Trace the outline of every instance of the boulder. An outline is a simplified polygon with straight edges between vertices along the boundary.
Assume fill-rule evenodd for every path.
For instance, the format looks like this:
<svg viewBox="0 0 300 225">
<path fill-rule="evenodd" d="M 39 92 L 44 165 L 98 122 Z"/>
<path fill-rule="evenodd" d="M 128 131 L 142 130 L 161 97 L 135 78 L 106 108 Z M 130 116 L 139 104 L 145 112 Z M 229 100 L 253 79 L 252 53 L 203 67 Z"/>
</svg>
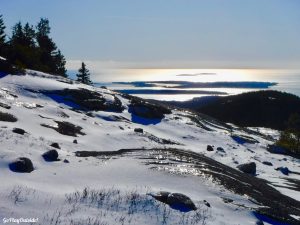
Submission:
<svg viewBox="0 0 300 225">
<path fill-rule="evenodd" d="M 255 175 L 256 173 L 256 164 L 255 162 L 251 162 L 249 163 L 242 164 L 236 167 L 238 168 L 238 169 L 243 172 L 251 175 Z"/>
<path fill-rule="evenodd" d="M 225 150 L 221 147 L 217 147 L 217 151 L 225 153 Z"/>
<path fill-rule="evenodd" d="M 134 132 L 139 133 L 143 133 L 143 129 L 141 128 L 136 128 L 135 127 Z"/>
<path fill-rule="evenodd" d="M 178 210 L 182 212 L 188 212 L 193 210 L 197 210 L 197 208 L 192 200 L 187 196 L 183 194 L 179 193 L 172 193 L 164 191 L 160 191 L 160 192 L 154 194 L 150 194 L 152 197 L 159 201 L 169 205 L 172 208 Z"/>
<path fill-rule="evenodd" d="M 211 207 L 210 203 L 205 200 L 203 201 L 204 203 L 207 207 Z"/>
<path fill-rule="evenodd" d="M 28 158 L 24 157 L 20 157 L 15 161 L 9 164 L 9 167 L 11 171 L 16 172 L 25 173 L 29 173 L 33 171 L 34 169 L 32 161 Z"/>
<path fill-rule="evenodd" d="M 60 147 L 58 143 L 52 143 L 50 146 L 54 148 L 60 149 Z"/>
<path fill-rule="evenodd" d="M 13 128 L 12 132 L 13 130 L 13 132 L 18 134 L 23 135 L 27 132 L 26 131 L 20 128 Z"/>
<path fill-rule="evenodd" d="M 50 150 L 46 152 L 41 156 L 45 159 L 45 161 L 53 162 L 51 161 L 58 161 L 58 152 L 55 150 Z"/>
<path fill-rule="evenodd" d="M 214 151 L 213 147 L 211 145 L 207 145 L 207 151 Z"/>
<path fill-rule="evenodd" d="M 274 165 L 272 163 L 267 161 L 265 161 L 261 162 L 265 165 L 272 166 Z"/>
<path fill-rule="evenodd" d="M 75 138 L 73 141 L 74 144 L 78 144 L 78 142 Z"/>
<path fill-rule="evenodd" d="M 279 171 L 285 175 L 290 175 L 288 174 L 292 172 L 286 167 L 279 167 L 275 169 L 275 170 Z"/>
<path fill-rule="evenodd" d="M 168 206 L 169 204 L 171 208 L 176 209 L 183 212 L 187 212 L 189 211 L 196 210 L 197 209 L 195 205 L 191 199 L 187 196 L 183 194 L 179 193 L 173 193 L 169 195 L 168 194 L 167 202 Z"/>
<path fill-rule="evenodd" d="M 69 163 L 69 160 L 65 159 L 62 161 L 65 163 Z"/>
</svg>

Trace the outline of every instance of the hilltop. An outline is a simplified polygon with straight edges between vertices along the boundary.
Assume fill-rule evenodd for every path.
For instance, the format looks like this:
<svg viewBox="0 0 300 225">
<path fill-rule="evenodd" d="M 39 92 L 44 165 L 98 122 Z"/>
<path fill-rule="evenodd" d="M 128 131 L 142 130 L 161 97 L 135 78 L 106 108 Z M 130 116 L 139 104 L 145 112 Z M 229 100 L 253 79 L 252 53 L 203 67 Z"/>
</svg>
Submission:
<svg viewBox="0 0 300 225">
<path fill-rule="evenodd" d="M 106 89 L 82 84 L 61 76 L 56 76 L 28 69 L 24 75 L 3 75 L 0 79 L 0 139 L 1 145 L 0 162 L 1 196 L 0 205 L 2 218 L 38 218 L 37 224 L 208 224 L 241 224 L 245 225 L 266 223 L 298 224 L 300 216 L 299 181 L 299 161 L 293 157 L 269 153 L 268 146 L 274 143 L 279 135 L 276 130 L 260 128 L 250 129 L 224 123 L 207 116 L 152 102 Z"/>
</svg>

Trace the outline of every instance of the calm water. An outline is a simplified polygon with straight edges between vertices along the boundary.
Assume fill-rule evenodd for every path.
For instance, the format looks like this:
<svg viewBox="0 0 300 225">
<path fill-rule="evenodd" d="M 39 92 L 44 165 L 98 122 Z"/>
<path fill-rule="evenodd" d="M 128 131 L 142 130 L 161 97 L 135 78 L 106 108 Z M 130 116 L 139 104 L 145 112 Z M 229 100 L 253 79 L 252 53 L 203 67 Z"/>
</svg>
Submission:
<svg viewBox="0 0 300 225">
<path fill-rule="evenodd" d="M 115 84 L 111 82 L 152 81 L 169 81 L 173 80 L 180 81 L 203 82 L 230 81 L 259 81 L 276 82 L 279 84 L 270 88 L 271 89 L 288 92 L 300 96 L 300 70 L 286 70 L 236 69 L 111 69 L 93 73 L 92 80 L 100 84 L 97 85 L 105 85 L 112 89 L 120 90 L 123 89 L 136 89 L 136 86 Z M 162 95 L 154 95 L 137 95 L 141 97 L 162 100 L 179 100 L 184 101 L 195 97 L 204 96 L 199 94 Z M 226 92 L 229 94 L 236 94 L 244 92 L 256 90 L 257 89 L 226 88 L 197 88 L 188 90 L 202 90 Z"/>
</svg>

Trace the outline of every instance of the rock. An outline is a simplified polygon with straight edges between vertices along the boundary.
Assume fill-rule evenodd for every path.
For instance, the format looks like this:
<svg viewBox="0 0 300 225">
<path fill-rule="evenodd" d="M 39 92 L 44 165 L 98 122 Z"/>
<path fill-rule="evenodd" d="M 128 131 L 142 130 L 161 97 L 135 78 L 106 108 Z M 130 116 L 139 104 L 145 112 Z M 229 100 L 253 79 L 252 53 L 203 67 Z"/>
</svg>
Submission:
<svg viewBox="0 0 300 225">
<path fill-rule="evenodd" d="M 82 127 L 74 125 L 74 124 L 64 121 L 60 122 L 62 121 L 54 121 L 58 124 L 58 128 L 56 130 L 60 133 L 64 135 L 73 136 L 77 137 L 77 134 L 84 135 L 85 135 L 82 131 L 81 133 Z"/>
<path fill-rule="evenodd" d="M 18 134 L 23 135 L 27 132 L 26 131 L 20 128 L 13 128 L 12 132 L 13 130 L 13 132 Z"/>
<path fill-rule="evenodd" d="M 207 145 L 207 151 L 214 151 L 213 147 L 211 145 Z"/>
<path fill-rule="evenodd" d="M 78 89 L 69 89 L 49 91 L 44 91 L 44 95 L 45 94 L 54 100 L 57 101 L 57 96 L 60 96 L 60 101 L 64 101 L 64 103 L 68 105 L 74 109 L 86 111 L 106 111 L 121 112 L 125 109 L 120 100 L 120 99 L 113 95 L 110 97 L 114 98 L 111 100 L 107 100 L 101 93 L 82 88 Z"/>
<path fill-rule="evenodd" d="M 55 150 L 50 150 L 46 152 L 42 155 L 45 160 L 50 162 L 54 161 L 58 161 L 58 152 Z"/>
<path fill-rule="evenodd" d="M 136 128 L 135 127 L 134 132 L 140 133 L 143 133 L 143 129 L 141 128 Z"/>
<path fill-rule="evenodd" d="M 272 163 L 267 161 L 265 161 L 261 162 L 265 165 L 272 166 L 274 165 Z"/>
<path fill-rule="evenodd" d="M 142 99 L 134 97 L 131 97 L 131 103 L 129 106 L 129 112 L 141 117 L 151 119 L 163 119 L 165 116 L 165 114 L 171 114 L 171 110 L 165 106 L 157 104 L 153 104 Z"/>
<path fill-rule="evenodd" d="M 54 148 L 60 149 L 60 147 L 58 143 L 52 143 L 50 146 Z"/>
<path fill-rule="evenodd" d="M 258 143 L 260 142 L 255 139 L 249 136 L 241 135 L 232 135 L 231 138 L 239 144 L 243 144 L 247 143 L 252 144 Z"/>
<path fill-rule="evenodd" d="M 182 212 L 188 212 L 193 210 L 197 210 L 197 208 L 191 199 L 187 196 L 183 194 L 179 193 L 172 193 L 164 191 L 160 191 L 160 192 L 154 194 L 150 194 L 152 197 L 159 201 L 169 205 L 172 208 L 178 210 Z"/>
<path fill-rule="evenodd" d="M 172 193 L 164 191 L 161 191 L 155 194 L 151 194 L 151 196 L 155 198 L 157 200 L 167 204 L 167 202 L 168 196 Z"/>
<path fill-rule="evenodd" d="M 210 203 L 205 200 L 203 201 L 204 203 L 207 207 L 211 207 Z"/>
<path fill-rule="evenodd" d="M 7 109 L 10 109 L 12 107 L 4 103 L 0 102 L 0 107 Z"/>
<path fill-rule="evenodd" d="M 222 198 L 224 203 L 232 203 L 234 201 L 232 199 L 228 198 Z"/>
<path fill-rule="evenodd" d="M 171 193 L 173 194 L 169 194 L 167 200 L 167 204 L 170 205 L 171 208 L 176 209 L 183 212 L 187 212 L 189 211 L 196 210 L 197 208 L 191 199 L 187 196 L 183 194 L 179 193 Z"/>
<path fill-rule="evenodd" d="M 243 172 L 251 175 L 255 175 L 256 173 L 256 164 L 255 162 L 252 162 L 248 163 L 242 164 L 236 167 Z"/>
<path fill-rule="evenodd" d="M 9 164 L 9 167 L 11 171 L 16 172 L 25 173 L 29 173 L 33 171 L 34 169 L 32 162 L 29 158 L 24 157 L 20 157 L 15 161 Z"/>
<path fill-rule="evenodd" d="M 289 174 L 291 171 L 286 167 L 279 167 L 275 169 L 275 170 L 279 171 L 285 175 L 289 175 Z"/>
<path fill-rule="evenodd" d="M 78 144 L 77 140 L 75 138 L 73 141 L 74 144 Z"/>
<path fill-rule="evenodd" d="M 69 163 L 69 160 L 65 159 L 64 160 L 63 162 L 65 163 Z"/>
<path fill-rule="evenodd" d="M 264 225 L 264 223 L 260 220 L 256 222 L 256 225 Z"/>
<path fill-rule="evenodd" d="M 225 150 L 221 147 L 217 147 L 217 151 L 225 153 Z"/>
</svg>

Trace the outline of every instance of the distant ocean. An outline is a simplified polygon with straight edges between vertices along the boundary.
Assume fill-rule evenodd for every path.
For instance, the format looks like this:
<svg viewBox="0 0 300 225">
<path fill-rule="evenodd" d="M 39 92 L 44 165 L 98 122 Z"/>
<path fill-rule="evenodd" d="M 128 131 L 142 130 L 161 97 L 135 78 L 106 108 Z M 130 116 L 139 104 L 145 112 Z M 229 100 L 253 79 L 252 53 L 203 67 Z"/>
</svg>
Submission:
<svg viewBox="0 0 300 225">
<path fill-rule="evenodd" d="M 300 96 L 300 70 L 282 70 L 260 69 L 110 69 L 92 73 L 92 79 L 96 84 L 98 86 L 106 86 L 111 89 L 118 90 L 141 90 L 147 88 L 160 90 L 166 87 L 138 87 L 131 84 L 115 83 L 116 82 L 156 81 L 178 81 L 201 82 L 218 82 L 222 81 L 231 82 L 247 81 L 266 82 L 275 82 L 279 84 L 267 88 L 290 93 Z M 212 94 L 192 94 L 188 93 L 172 94 L 162 94 L 155 92 L 155 94 L 133 94 L 137 96 L 150 99 L 165 100 L 173 100 L 182 101 L 189 100 L 195 97 L 207 96 Z M 182 90 L 191 90 L 225 92 L 229 95 L 252 91 L 261 90 L 263 89 L 247 88 L 230 88 L 220 87 L 218 88 L 197 88 L 179 89 Z M 175 85 L 174 87 L 168 87 L 168 90 L 178 90 Z"/>
</svg>

